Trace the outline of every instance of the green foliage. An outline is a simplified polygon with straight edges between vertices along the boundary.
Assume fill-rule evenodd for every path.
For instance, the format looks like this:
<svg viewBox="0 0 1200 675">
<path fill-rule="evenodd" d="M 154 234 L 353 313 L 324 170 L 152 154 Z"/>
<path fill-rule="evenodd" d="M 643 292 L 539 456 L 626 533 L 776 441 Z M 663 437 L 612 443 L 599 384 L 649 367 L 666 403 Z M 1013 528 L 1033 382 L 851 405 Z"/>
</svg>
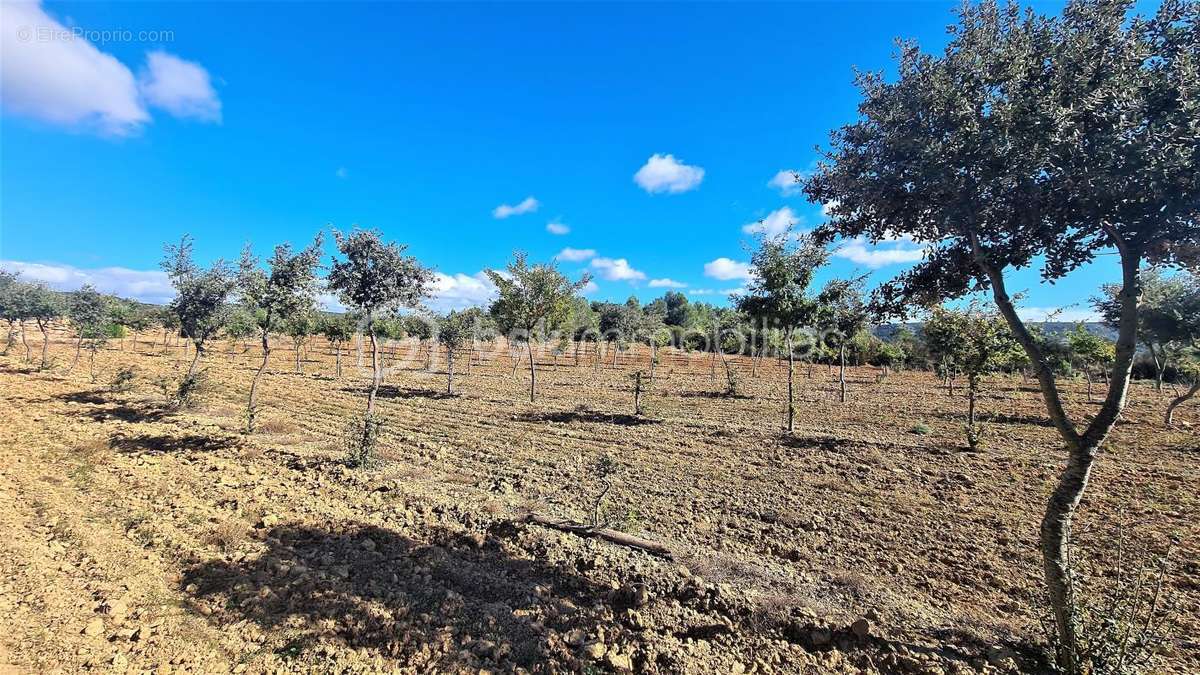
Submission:
<svg viewBox="0 0 1200 675">
<path fill-rule="evenodd" d="M 475 321 L 478 317 L 462 312 L 452 311 L 437 324 L 437 338 L 438 342 L 452 352 L 456 352 L 472 344 L 475 334 Z"/>
<path fill-rule="evenodd" d="M 817 270 L 826 264 L 829 254 L 827 248 L 806 235 L 796 236 L 789 231 L 773 237 L 763 237 L 751 257 L 751 268 L 754 275 L 745 294 L 734 299 L 737 309 L 760 325 L 781 329 L 788 336 L 800 327 L 816 325 L 821 306 L 819 299 L 809 295 L 808 289 Z"/>
<path fill-rule="evenodd" d="M 1008 354 L 1013 350 L 1016 344 L 1005 321 L 992 310 L 986 309 L 978 303 L 973 303 L 964 309 L 942 308 L 934 309 L 924 324 L 923 332 L 930 353 L 941 362 L 966 375 L 978 377 L 1001 370 L 1009 360 Z"/>
<path fill-rule="evenodd" d="M 346 463 L 352 468 L 371 468 L 377 464 L 377 450 L 382 435 L 383 419 L 370 415 L 365 415 L 351 419 L 347 426 L 343 437 L 346 454 Z"/>
<path fill-rule="evenodd" d="M 233 311 L 225 325 L 223 332 L 225 336 L 232 340 L 241 340 L 255 334 L 259 329 L 259 319 L 251 312 L 244 308 L 238 308 Z"/>
<path fill-rule="evenodd" d="M 571 282 L 552 264 L 529 264 L 525 253 L 517 252 L 512 262 L 507 265 L 505 275 L 493 270 L 486 270 L 486 274 L 498 290 L 498 297 L 492 304 L 489 311 L 500 330 L 516 339 L 543 341 L 551 331 L 561 329 L 571 316 L 572 299 L 591 279 L 586 273 L 578 282 Z"/>
<path fill-rule="evenodd" d="M 404 255 L 405 246 L 392 243 L 384 243 L 378 230 L 356 230 L 347 235 L 335 231 L 336 244 L 344 259 L 335 259 L 330 269 L 327 287 L 337 294 L 342 304 L 363 314 L 370 323 L 378 311 L 417 307 L 428 294 L 434 273 L 424 267 L 413 257 Z"/>
<path fill-rule="evenodd" d="M 1067 343 L 1074 361 L 1084 369 L 1091 370 L 1102 368 L 1112 363 L 1115 357 L 1115 346 L 1111 341 L 1088 331 L 1085 325 L 1080 321 L 1072 332 L 1067 335 Z"/>
<path fill-rule="evenodd" d="M 67 304 L 67 316 L 79 339 L 104 335 L 104 326 L 109 322 L 109 299 L 97 291 L 90 284 L 85 284 L 82 288 L 69 294 Z"/>
<path fill-rule="evenodd" d="M 347 343 L 353 338 L 355 331 L 355 324 L 348 315 L 343 314 L 337 315 L 325 315 L 318 321 L 317 332 L 324 336 L 329 342 L 336 345 Z"/>
<path fill-rule="evenodd" d="M 222 329 L 227 321 L 232 309 L 228 302 L 236 286 L 237 280 L 233 270 L 224 261 L 218 260 L 205 270 L 195 263 L 192 257 L 193 245 L 190 237 L 185 236 L 178 245 L 168 245 L 162 265 L 176 290 L 176 296 L 169 305 L 178 320 L 181 334 L 194 342 L 198 350 L 202 350 L 205 343 Z"/>
<path fill-rule="evenodd" d="M 135 385 L 137 373 L 136 369 L 132 366 L 122 366 L 116 372 L 110 380 L 108 387 L 109 391 L 115 393 L 122 393 L 130 391 Z"/>
</svg>

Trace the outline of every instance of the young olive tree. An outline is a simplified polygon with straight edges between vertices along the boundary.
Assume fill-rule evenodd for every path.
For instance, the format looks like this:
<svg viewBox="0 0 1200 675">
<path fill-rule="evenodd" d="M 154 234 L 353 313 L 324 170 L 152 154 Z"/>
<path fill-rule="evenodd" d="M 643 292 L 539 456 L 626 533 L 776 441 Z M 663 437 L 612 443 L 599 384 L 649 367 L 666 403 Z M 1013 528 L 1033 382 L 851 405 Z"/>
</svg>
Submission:
<svg viewBox="0 0 1200 675">
<path fill-rule="evenodd" d="M 100 337 L 105 331 L 109 320 L 109 300 L 89 284 L 85 284 L 80 290 L 70 293 L 68 297 L 67 316 L 76 336 L 76 348 L 74 357 L 66 372 L 71 373 L 77 364 L 83 347 L 84 341 Z"/>
<path fill-rule="evenodd" d="M 335 316 L 325 316 L 319 323 L 318 332 L 325 337 L 335 350 L 335 377 L 342 378 L 342 356 L 343 346 L 354 338 L 355 326 L 348 315 L 340 314 Z"/>
<path fill-rule="evenodd" d="M 34 284 L 27 288 L 23 305 L 24 318 L 35 322 L 43 337 L 43 341 L 39 368 L 46 369 L 48 361 L 49 329 L 52 323 L 63 316 L 64 310 L 62 299 L 60 294 L 41 284 Z"/>
<path fill-rule="evenodd" d="M 21 307 L 23 299 L 25 284 L 19 281 L 17 273 L 0 270 L 0 318 L 7 323 L 7 328 L 4 348 L 0 355 L 7 355 L 16 341 L 15 334 L 21 323 L 22 314 Z"/>
<path fill-rule="evenodd" d="M 238 342 L 242 342 L 243 352 L 248 351 L 247 339 L 259 332 L 257 318 L 255 314 L 247 310 L 243 307 L 239 307 L 232 312 L 230 317 L 224 328 L 223 333 L 229 342 L 229 353 L 232 355 Z"/>
<path fill-rule="evenodd" d="M 424 313 L 412 313 L 402 317 L 403 334 L 396 339 L 400 339 L 406 336 L 417 339 L 420 349 L 425 355 L 424 368 L 427 372 L 432 370 L 437 328 L 436 318 Z"/>
<path fill-rule="evenodd" d="M 447 394 L 453 394 L 454 359 L 456 353 L 470 347 L 475 334 L 475 321 L 477 317 L 463 312 L 451 311 L 448 315 L 437 323 L 437 342 L 447 349 Z"/>
<path fill-rule="evenodd" d="M 817 230 L 822 237 L 862 237 L 873 244 L 903 236 L 926 247 L 925 259 L 882 289 L 876 299 L 900 313 L 912 301 L 935 304 L 978 288 L 989 289 L 1002 316 L 1030 359 L 1049 417 L 1067 451 L 1067 463 L 1048 501 L 1040 532 L 1044 576 L 1054 616 L 1056 659 L 1061 670 L 1074 675 L 1092 668 L 1083 646 L 1068 553 L 1071 523 L 1100 449 L 1124 407 L 1137 340 L 1143 262 L 1178 265 L 1200 252 L 1200 164 L 1196 142 L 1200 129 L 1194 93 L 1200 86 L 1195 51 L 1200 31 L 1196 3 L 1165 0 L 1154 17 L 1126 20 L 1130 3 L 1070 1 L 1061 17 L 1046 18 L 989 2 L 963 6 L 947 47 L 939 55 L 923 54 L 915 43 L 901 43 L 897 77 L 863 73 L 857 80 L 862 96 L 858 120 L 832 133 L 832 147 L 803 185 L 810 200 L 827 205 L 831 218 Z M 1066 413 L 1054 371 L 1033 334 L 1018 314 L 1008 289 L 1008 271 L 1039 263 L 1042 278 L 1051 283 L 1090 263 L 1114 266 L 1122 278 L 1117 296 L 1115 357 L 1104 402 L 1090 419 L 1074 420 Z"/>
<path fill-rule="evenodd" d="M 1176 354 L 1188 341 L 1187 323 L 1180 310 L 1187 305 L 1189 296 L 1195 291 L 1189 288 L 1189 281 L 1194 285 L 1194 276 L 1183 273 L 1171 275 L 1165 274 L 1162 269 L 1152 267 L 1142 271 L 1140 276 L 1142 293 L 1137 306 L 1139 340 L 1146 350 L 1154 367 L 1155 389 L 1161 391 L 1165 372 Z M 1121 284 L 1104 284 L 1101 289 L 1101 296 L 1093 298 L 1092 302 L 1105 324 L 1115 329 L 1119 327 L 1121 312 Z"/>
<path fill-rule="evenodd" d="M 370 461 L 381 425 L 376 418 L 376 400 L 383 372 L 374 324 L 381 314 L 394 312 L 401 308 L 416 309 L 428 294 L 434 274 L 412 257 L 404 255 L 405 246 L 392 243 L 385 243 L 379 230 L 355 230 L 348 234 L 335 231 L 336 244 L 342 258 L 334 258 L 327 281 L 329 289 L 337 294 L 343 305 L 357 312 L 365 323 L 364 329 L 371 342 L 372 381 L 363 418 L 354 423 L 350 448 L 353 462 L 361 465 Z"/>
<path fill-rule="evenodd" d="M 1090 404 L 1093 400 L 1093 385 L 1094 373 L 1098 371 L 1105 371 L 1112 363 L 1115 357 L 1115 347 L 1112 342 L 1087 330 L 1086 326 L 1080 321 L 1072 332 L 1067 335 L 1067 342 L 1073 361 L 1084 374 L 1087 387 L 1087 399 Z"/>
<path fill-rule="evenodd" d="M 871 318 L 871 312 L 863 296 L 863 277 L 852 279 L 836 279 L 829 282 L 823 287 L 817 298 L 820 310 L 818 324 L 827 345 L 836 347 L 839 363 L 839 401 L 845 403 L 847 399 L 847 384 L 845 375 L 847 347 L 866 329 Z"/>
<path fill-rule="evenodd" d="M 982 378 L 1001 369 L 1008 361 L 1008 356 L 1016 346 L 1006 322 L 996 312 L 986 310 L 976 302 L 963 309 L 937 308 L 928 316 L 923 329 L 929 350 L 958 372 L 966 374 L 968 401 L 966 436 L 969 448 L 978 450 L 982 435 L 977 419 L 977 400 L 981 390 Z"/>
<path fill-rule="evenodd" d="M 196 386 L 196 369 L 210 339 L 214 338 L 223 328 L 232 310 L 229 301 L 237 285 L 237 276 L 234 270 L 222 260 L 217 260 L 207 269 L 200 267 L 193 259 L 193 244 L 190 237 L 184 236 L 178 245 L 165 246 L 165 255 L 161 265 L 175 287 L 176 295 L 169 306 L 178 319 L 181 334 L 194 344 L 194 354 L 185 378 L 180 384 L 178 395 L 185 395 Z"/>
<path fill-rule="evenodd" d="M 318 234 L 308 248 L 295 252 L 289 244 L 278 244 L 264 269 L 248 244 L 243 250 L 239 265 L 238 282 L 241 308 L 253 319 L 262 347 L 262 360 L 251 383 L 247 405 L 247 433 L 253 433 L 259 410 L 257 397 L 260 381 L 268 367 L 271 349 L 270 333 L 280 329 L 285 321 L 297 316 L 310 314 L 314 306 L 318 283 L 317 274 L 321 256 L 322 235 Z M 296 369 L 300 369 L 299 350 L 297 346 Z"/>
<path fill-rule="evenodd" d="M 308 338 L 315 334 L 318 328 L 318 320 L 315 312 L 310 310 L 294 313 L 284 320 L 282 326 L 284 334 L 288 336 L 292 342 L 294 357 L 295 374 L 303 374 L 303 362 L 302 358 Z"/>
<path fill-rule="evenodd" d="M 789 434 L 794 432 L 795 408 L 794 380 L 795 376 L 795 344 L 798 331 L 816 324 L 820 306 L 816 298 L 809 295 L 808 289 L 817 270 L 826 264 L 829 255 L 827 247 L 818 243 L 806 235 L 796 236 L 787 232 L 777 236 L 762 238 L 751 257 L 752 277 L 745 294 L 735 299 L 736 307 L 764 329 L 781 331 L 783 349 L 787 352 L 788 367 L 787 418 L 786 429 Z"/>
<path fill-rule="evenodd" d="M 517 252 L 504 273 L 488 269 L 486 273 L 499 292 L 488 310 L 499 328 L 511 339 L 525 342 L 528 351 L 530 371 L 529 401 L 534 403 L 536 395 L 536 367 L 534 355 L 534 342 L 545 340 L 550 333 L 561 328 L 569 318 L 572 298 L 591 280 L 587 273 L 579 281 L 571 282 L 551 263 L 529 265 L 525 253 Z"/>
</svg>

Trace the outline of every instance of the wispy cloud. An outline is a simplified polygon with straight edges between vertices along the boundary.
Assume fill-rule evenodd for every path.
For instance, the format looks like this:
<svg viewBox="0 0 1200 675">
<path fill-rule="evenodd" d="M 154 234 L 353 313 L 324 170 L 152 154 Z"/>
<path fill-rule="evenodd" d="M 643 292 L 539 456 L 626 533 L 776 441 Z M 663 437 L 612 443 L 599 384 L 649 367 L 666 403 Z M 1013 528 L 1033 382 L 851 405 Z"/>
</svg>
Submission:
<svg viewBox="0 0 1200 675">
<path fill-rule="evenodd" d="M 515 205 L 503 204 L 496 207 L 493 211 L 494 218 L 499 219 L 504 219 L 514 215 L 520 215 L 536 211 L 540 206 L 540 202 L 531 195 Z"/>
<path fill-rule="evenodd" d="M 0 89 L 4 91 L 3 104 L 6 111 L 59 126 L 113 136 L 129 136 L 151 121 L 149 107 L 158 107 L 176 116 L 207 121 L 219 121 L 221 106 L 208 74 L 202 66 L 161 51 L 149 52 L 139 80 L 128 67 L 111 54 L 100 50 L 87 39 L 52 17 L 36 2 L 2 2 L 0 6 L 0 23 L 5 33 L 0 41 Z"/>
<path fill-rule="evenodd" d="M 569 262 L 579 262 L 587 260 L 594 257 L 597 252 L 593 249 L 579 249 L 567 247 L 561 250 L 554 259 Z"/>
<path fill-rule="evenodd" d="M 634 175 L 633 180 L 648 193 L 681 193 L 698 188 L 706 172 L 702 167 L 688 165 L 678 160 L 671 154 L 664 155 L 655 153 Z"/>
<path fill-rule="evenodd" d="M 796 196 L 802 192 L 802 185 L 797 181 L 801 173 L 794 169 L 785 169 L 776 173 L 768 183 L 767 186 L 778 190 L 782 196 Z"/>
<path fill-rule="evenodd" d="M 687 294 L 697 296 L 710 296 L 719 295 L 723 296 L 744 294 L 746 291 L 746 287 L 735 287 L 727 289 L 715 289 L 707 288 L 691 289 L 687 291 Z"/>
<path fill-rule="evenodd" d="M 648 282 L 648 287 L 661 288 L 686 288 L 688 284 L 668 278 L 661 278 L 657 279 L 653 279 Z"/>
<path fill-rule="evenodd" d="M 647 278 L 644 273 L 631 267 L 626 259 L 622 258 L 615 259 L 599 257 L 591 260 L 591 267 L 596 270 L 602 278 L 612 281 L 639 281 Z"/>
<path fill-rule="evenodd" d="M 23 281 L 41 282 L 52 288 L 63 291 L 77 290 L 88 283 L 101 292 L 149 303 L 164 304 L 176 295 L 167 275 L 160 270 L 137 270 L 121 267 L 108 267 L 84 269 L 58 263 L 36 263 L 8 260 L 2 260 L 0 268 L 19 274 Z"/>
<path fill-rule="evenodd" d="M 749 280 L 753 276 L 748 263 L 736 261 L 726 257 L 721 257 L 704 264 L 704 275 L 721 281 L 737 280 Z"/>
<path fill-rule="evenodd" d="M 1081 321 L 1092 322 L 1100 321 L 1102 317 L 1092 308 L 1072 305 L 1063 307 L 1048 306 L 1042 307 L 1037 306 L 1025 307 L 1018 307 L 1017 311 L 1019 316 L 1025 321 L 1038 322 L 1042 321 L 1075 322 Z"/>
<path fill-rule="evenodd" d="M 570 227 L 560 222 L 554 221 L 547 223 L 546 228 L 547 232 L 556 235 L 567 235 L 570 231 Z"/>
<path fill-rule="evenodd" d="M 794 213 L 790 207 L 786 206 L 771 212 L 762 220 L 746 224 L 742 227 L 743 233 L 771 237 L 776 236 L 803 222 L 803 218 Z"/>
</svg>

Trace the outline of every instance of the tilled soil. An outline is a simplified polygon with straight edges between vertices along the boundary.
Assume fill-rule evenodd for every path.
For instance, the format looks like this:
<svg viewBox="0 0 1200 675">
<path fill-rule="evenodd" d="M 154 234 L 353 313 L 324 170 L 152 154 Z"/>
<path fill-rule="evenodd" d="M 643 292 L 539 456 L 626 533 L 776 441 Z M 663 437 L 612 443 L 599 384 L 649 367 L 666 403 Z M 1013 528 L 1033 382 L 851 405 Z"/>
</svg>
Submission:
<svg viewBox="0 0 1200 675">
<path fill-rule="evenodd" d="M 1002 377 L 990 382 L 983 408 L 989 431 L 983 451 L 964 452 L 961 391 L 951 397 L 929 374 L 850 369 L 850 402 L 838 404 L 834 370 L 798 368 L 799 422 L 793 436 L 781 434 L 786 372 L 774 360 L 735 359 L 739 394 L 726 396 L 724 367 L 705 356 L 665 353 L 641 416 L 632 415 L 631 372 L 646 365 L 646 354 L 620 354 L 617 365 L 568 354 L 539 364 L 539 399 L 527 403 L 528 374 L 500 351 L 467 369 L 456 363 L 456 394 L 447 396 L 442 358 L 427 371 L 421 357 L 400 364 L 381 392 L 384 461 L 369 469 L 348 469 L 340 438 L 350 418 L 363 409 L 366 382 L 348 354 L 339 379 L 323 344 L 309 349 L 301 376 L 282 347 L 262 385 L 263 429 L 251 436 L 240 433 L 249 382 L 260 356 L 221 344 L 203 358 L 210 386 L 197 409 L 169 411 L 155 381 L 186 369 L 187 355 L 145 339 L 104 350 L 97 357 L 98 384 L 88 378 L 87 356 L 68 374 L 73 348 L 64 338 L 51 345 L 52 368 L 37 371 L 19 346 L 0 359 L 0 525 L 1 661 L 23 671 L 350 672 L 900 672 L 929 673 L 1037 671 L 1044 637 L 1037 531 L 1042 506 L 1064 457 L 1033 386 Z M 1076 528 L 1082 555 L 1110 570 L 1116 564 L 1118 536 L 1173 560 L 1164 595 L 1175 608 L 1174 635 L 1157 656 L 1160 671 L 1200 671 L 1199 445 L 1196 404 L 1181 407 L 1175 430 L 1161 425 L 1167 397 L 1140 382 L 1098 465 Z M 601 485 L 587 468 L 605 453 L 620 467 L 603 507 L 609 526 L 667 544 L 673 559 L 520 522 L 530 512 L 587 522 Z M 118 394 L 103 386 L 121 364 L 137 368 L 135 388 Z M 1081 383 L 1070 383 L 1067 404 L 1077 419 L 1092 412 Z"/>
</svg>

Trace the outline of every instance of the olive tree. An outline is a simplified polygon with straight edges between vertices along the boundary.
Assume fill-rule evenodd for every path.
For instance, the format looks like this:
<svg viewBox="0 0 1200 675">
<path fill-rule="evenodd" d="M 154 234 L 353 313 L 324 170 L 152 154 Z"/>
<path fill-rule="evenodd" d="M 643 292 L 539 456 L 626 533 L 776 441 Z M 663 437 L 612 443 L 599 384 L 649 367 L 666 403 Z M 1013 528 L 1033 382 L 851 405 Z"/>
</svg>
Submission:
<svg viewBox="0 0 1200 675">
<path fill-rule="evenodd" d="M 405 246 L 383 241 L 380 231 L 356 229 L 349 234 L 334 232 L 337 248 L 343 258 L 335 257 L 327 280 L 328 288 L 336 294 L 343 305 L 355 311 L 362 317 L 365 331 L 371 342 L 372 381 L 363 418 L 354 424 L 350 447 L 353 461 L 359 464 L 369 462 L 381 426 L 375 415 L 376 400 L 382 377 L 382 366 L 374 324 L 381 314 L 391 314 L 402 308 L 416 309 L 429 293 L 433 278 L 432 271 L 424 267 L 413 257 L 404 255 Z"/>
<path fill-rule="evenodd" d="M 0 316 L 7 324 L 7 328 L 4 348 L 0 355 L 7 355 L 14 344 L 16 331 L 21 324 L 22 313 L 21 306 L 23 299 L 25 284 L 19 281 L 18 274 L 4 270 L 0 270 Z"/>
<path fill-rule="evenodd" d="M 586 273 L 579 281 L 571 282 L 551 263 L 529 265 L 525 253 L 517 252 L 503 273 L 489 269 L 485 272 L 497 289 L 498 295 L 488 310 L 499 328 L 512 340 L 523 341 L 527 346 L 530 371 L 529 401 L 534 403 L 536 395 L 536 367 L 534 355 L 534 342 L 545 340 L 551 332 L 558 330 L 570 319 L 571 300 L 591 279 Z"/>
<path fill-rule="evenodd" d="M 82 288 L 69 294 L 67 305 L 67 317 L 76 335 L 76 348 L 74 357 L 66 372 L 71 373 L 78 363 L 85 340 L 98 338 L 105 331 L 109 318 L 109 300 L 89 284 L 85 284 Z"/>
<path fill-rule="evenodd" d="M 194 354 L 188 370 L 177 393 L 181 401 L 196 384 L 196 369 L 209 340 L 217 336 L 224 326 L 232 310 L 229 301 L 237 285 L 237 276 L 233 268 L 218 258 L 209 268 L 200 267 L 193 259 L 193 241 L 185 235 L 177 245 L 166 245 L 162 266 L 177 293 L 169 306 L 178 319 L 181 334 L 194 344 Z"/>
<path fill-rule="evenodd" d="M 1115 357 L 1115 348 L 1112 342 L 1087 330 L 1086 326 L 1081 321 L 1067 336 L 1067 342 L 1073 362 L 1084 373 L 1087 389 L 1087 399 L 1089 403 L 1093 401 L 1093 382 L 1094 372 L 1103 371 L 1109 367 Z"/>
<path fill-rule="evenodd" d="M 794 431 L 795 407 L 794 381 L 795 373 L 795 344 L 798 330 L 816 324 L 820 303 L 808 291 L 816 271 L 826 264 L 829 254 L 827 248 L 806 235 L 796 236 L 788 232 L 772 237 L 762 237 L 751 257 L 752 276 L 745 294 L 735 299 L 736 306 L 764 330 L 779 330 L 782 337 L 782 346 L 787 351 L 788 367 L 787 418 L 786 429 L 789 434 Z"/>
<path fill-rule="evenodd" d="M 60 294 L 41 284 L 35 284 L 27 287 L 23 304 L 23 318 L 34 321 L 43 337 L 40 363 L 39 368 L 46 369 L 48 361 L 49 330 L 51 323 L 63 316 L 64 312 L 63 304 Z"/>
<path fill-rule="evenodd" d="M 845 375 L 847 347 L 866 329 L 871 318 L 871 311 L 864 298 L 863 291 L 864 277 L 850 279 L 836 279 L 829 282 L 823 287 L 817 298 L 819 310 L 818 323 L 825 345 L 836 348 L 839 361 L 839 401 L 843 403 L 847 401 L 847 384 Z"/>
<path fill-rule="evenodd" d="M 243 250 L 239 265 L 238 284 L 241 308 L 252 317 L 262 345 L 262 360 L 251 383 L 247 405 L 247 433 L 253 433 L 258 412 L 257 396 L 260 380 L 268 367 L 271 349 L 270 333 L 280 329 L 285 320 L 310 313 L 314 307 L 318 281 L 317 272 L 321 256 L 322 237 L 319 233 L 308 247 L 295 252 L 290 244 L 284 243 L 276 246 L 265 270 L 248 244 Z M 296 371 L 300 370 L 299 348 L 297 346 Z"/>
<path fill-rule="evenodd" d="M 447 394 L 453 394 L 453 374 L 455 353 L 471 346 L 475 333 L 475 321 L 477 317 L 464 312 L 451 311 L 448 315 L 437 323 L 437 342 L 447 349 Z"/>
<path fill-rule="evenodd" d="M 291 339 L 293 349 L 295 374 L 303 374 L 302 355 L 308 338 L 317 332 L 318 322 L 316 314 L 310 310 L 293 313 L 283 321 L 282 330 Z"/>
<path fill-rule="evenodd" d="M 342 347 L 354 337 L 355 326 L 350 317 L 344 314 L 323 317 L 319 323 L 318 330 L 335 349 L 335 376 L 340 379 L 342 375 Z"/>
<path fill-rule="evenodd" d="M 1068 553 L 1071 524 L 1098 454 L 1125 405 L 1137 340 L 1143 262 L 1177 265 L 1200 252 L 1200 119 L 1193 94 L 1200 86 L 1195 52 L 1200 30 L 1196 3 L 1165 0 L 1154 17 L 1128 20 L 1129 3 L 1072 0 L 1060 17 L 1043 17 L 991 2 L 963 7 L 943 54 L 924 54 L 915 43 L 901 43 L 897 76 L 886 81 L 880 74 L 860 74 L 859 119 L 832 133 L 831 147 L 803 187 L 809 199 L 828 206 L 829 220 L 818 229 L 820 236 L 858 238 L 870 244 L 905 237 L 926 247 L 925 259 L 881 289 L 877 300 L 898 312 L 915 299 L 927 302 L 959 297 L 973 289 L 987 289 L 1031 363 L 1049 417 L 1067 452 L 1067 462 L 1047 503 L 1040 533 L 1044 575 L 1056 629 L 1056 658 L 1061 669 L 1072 675 L 1088 670 Z M 1117 294 L 1115 357 L 1104 402 L 1090 419 L 1072 419 L 1065 410 L 1056 377 L 1033 333 L 1019 315 L 1008 289 L 1009 270 L 1038 264 L 1044 281 L 1054 282 L 1089 263 L 1111 267 L 1122 276 Z"/>
<path fill-rule="evenodd" d="M 953 369 L 966 375 L 968 403 L 966 430 L 968 445 L 973 451 L 979 447 L 981 440 L 981 431 L 977 421 L 977 402 L 984 376 L 999 371 L 1008 361 L 1008 356 L 1016 345 L 1006 322 L 993 310 L 986 309 L 978 303 L 972 303 L 965 308 L 957 309 L 943 307 L 934 309 L 925 322 L 923 330 L 929 351 Z"/>
</svg>

